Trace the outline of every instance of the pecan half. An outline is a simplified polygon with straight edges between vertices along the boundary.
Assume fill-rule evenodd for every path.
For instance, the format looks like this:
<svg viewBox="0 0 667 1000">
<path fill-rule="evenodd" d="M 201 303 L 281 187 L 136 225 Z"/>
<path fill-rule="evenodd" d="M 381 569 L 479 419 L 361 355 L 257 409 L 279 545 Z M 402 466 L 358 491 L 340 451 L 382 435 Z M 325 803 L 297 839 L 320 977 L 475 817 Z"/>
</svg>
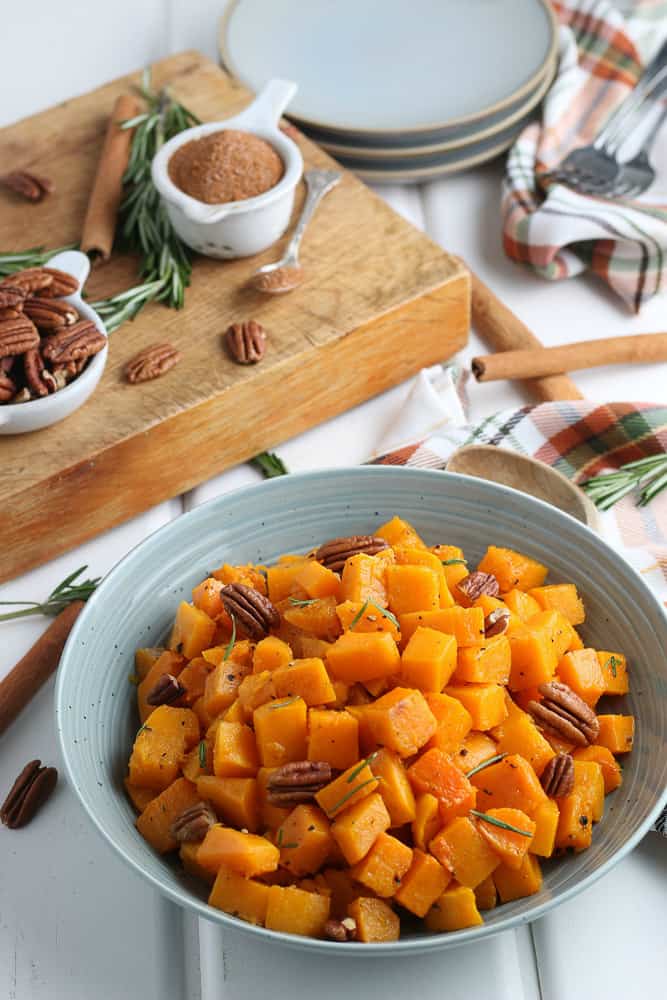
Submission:
<svg viewBox="0 0 667 1000">
<path fill-rule="evenodd" d="M 235 323 L 228 328 L 225 334 L 225 342 L 230 355 L 238 364 L 256 364 L 263 358 L 266 351 L 266 334 L 263 327 L 253 319 L 242 323 Z"/>
<path fill-rule="evenodd" d="M 168 673 L 161 675 L 156 683 L 149 693 L 146 699 L 148 705 L 155 706 L 170 704 L 178 699 L 185 693 L 185 689 L 174 675 Z"/>
<path fill-rule="evenodd" d="M 252 280 L 252 284 L 255 289 L 270 294 L 283 294 L 292 290 L 302 283 L 304 275 L 301 267 L 284 266 L 265 272 L 256 274 Z"/>
<path fill-rule="evenodd" d="M 574 786 L 574 761 L 569 753 L 559 753 L 549 760 L 541 776 L 541 784 L 546 794 L 550 797 L 558 798 L 569 794 Z"/>
<path fill-rule="evenodd" d="M 38 346 L 26 352 L 23 356 L 24 372 L 27 385 L 33 398 L 46 396 L 56 391 L 58 387 L 55 377 L 45 366 Z"/>
<path fill-rule="evenodd" d="M 60 298 L 65 297 L 74 293 L 79 290 L 79 281 L 74 277 L 68 273 L 55 268 L 45 267 L 40 269 L 51 277 L 51 282 L 47 284 L 38 291 L 39 297 L 52 298 Z"/>
<path fill-rule="evenodd" d="M 176 818 L 170 827 L 172 835 L 179 843 L 200 841 L 204 839 L 208 831 L 217 821 L 217 817 L 206 802 L 199 802 L 187 809 Z"/>
<path fill-rule="evenodd" d="M 18 319 L 23 316 L 23 311 L 20 304 L 10 308 L 4 308 L 0 309 L 0 323 L 10 320 Z"/>
<path fill-rule="evenodd" d="M 67 302 L 57 299 L 48 299 L 37 297 L 27 297 L 22 305 L 25 313 L 41 331 L 54 332 L 66 326 L 70 326 L 76 323 L 79 318 L 77 310 Z"/>
<path fill-rule="evenodd" d="M 323 934 L 325 938 L 341 943 L 356 940 L 357 934 L 357 928 L 356 919 L 349 917 L 340 920 L 330 919 L 325 922 L 323 929 Z"/>
<path fill-rule="evenodd" d="M 16 170 L 0 177 L 0 184 L 28 201 L 35 202 L 41 201 L 46 195 L 54 192 L 54 184 L 49 178 L 24 170 Z"/>
<path fill-rule="evenodd" d="M 225 610 L 243 627 L 249 638 L 258 640 L 265 637 L 273 627 L 277 627 L 280 623 L 280 616 L 277 610 L 267 597 L 252 588 L 239 583 L 232 583 L 222 588 L 220 595 Z"/>
<path fill-rule="evenodd" d="M 4 802 L 0 808 L 0 819 L 2 823 L 12 829 L 16 829 L 25 825 L 31 820 L 52 792 L 57 782 L 58 772 L 54 767 L 41 767 L 41 760 L 33 760 L 27 764 L 17 778 Z"/>
<path fill-rule="evenodd" d="M 53 283 L 53 276 L 45 268 L 37 267 L 22 270 L 14 273 L 7 277 L 0 285 L 5 283 L 14 287 L 22 290 L 24 297 L 36 294 Z"/>
<path fill-rule="evenodd" d="M 0 403 L 5 403 L 12 399 L 16 392 L 16 385 L 6 372 L 0 371 Z"/>
<path fill-rule="evenodd" d="M 40 344 L 40 338 L 37 329 L 28 317 L 21 316 L 18 320 L 6 320 L 0 324 L 0 357 L 22 354 Z"/>
<path fill-rule="evenodd" d="M 353 536 L 334 538 L 321 545 L 314 553 L 315 560 L 321 563 L 327 568 L 337 572 L 341 571 L 347 559 L 354 555 L 362 553 L 368 555 L 375 555 L 389 547 L 388 543 L 382 538 L 369 535 L 355 535 Z"/>
<path fill-rule="evenodd" d="M 593 743 L 599 733 L 599 723 L 595 712 L 567 685 L 555 681 L 540 685 L 538 689 L 543 696 L 543 702 L 530 701 L 527 706 L 527 710 L 542 727 L 576 745 L 585 746 Z"/>
<path fill-rule="evenodd" d="M 124 370 L 127 381 L 134 384 L 156 379 L 174 367 L 180 360 L 183 355 L 168 343 L 161 343 L 152 345 L 142 351 L 127 363 Z"/>
<path fill-rule="evenodd" d="M 9 283 L 10 278 L 5 278 L 0 284 L 0 309 L 12 309 L 21 311 L 23 302 L 27 294 L 22 287 L 16 284 Z M 14 316 L 3 318 L 15 318 Z"/>
<path fill-rule="evenodd" d="M 476 600 L 482 595 L 487 595 L 495 598 L 499 593 L 500 589 L 498 581 L 494 575 L 480 571 L 475 571 L 466 576 L 456 584 L 457 590 L 472 602 Z"/>
<path fill-rule="evenodd" d="M 310 801 L 314 798 L 315 794 L 331 781 L 332 773 L 331 766 L 327 762 L 309 761 L 305 760 L 287 763 L 276 769 L 270 776 L 267 783 L 267 796 L 269 803 L 288 806 Z"/>
<path fill-rule="evenodd" d="M 107 339 L 97 328 L 93 322 L 88 320 L 83 320 L 46 337 L 42 343 L 42 352 L 44 359 L 52 364 L 64 364 L 84 360 L 100 352 L 106 345 Z"/>
<path fill-rule="evenodd" d="M 496 608 L 487 615 L 484 620 L 485 639 L 503 634 L 507 630 L 510 619 L 510 613 L 508 608 Z"/>
</svg>

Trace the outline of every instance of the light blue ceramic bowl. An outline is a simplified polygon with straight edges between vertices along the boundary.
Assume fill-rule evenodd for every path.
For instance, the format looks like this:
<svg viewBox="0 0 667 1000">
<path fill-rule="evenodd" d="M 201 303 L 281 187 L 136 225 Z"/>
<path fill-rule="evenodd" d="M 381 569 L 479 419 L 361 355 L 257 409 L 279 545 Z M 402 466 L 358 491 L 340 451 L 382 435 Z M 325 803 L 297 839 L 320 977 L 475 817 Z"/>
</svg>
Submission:
<svg viewBox="0 0 667 1000">
<path fill-rule="evenodd" d="M 534 919 L 590 885 L 635 846 L 656 817 L 667 790 L 667 617 L 639 576 L 598 537 L 571 518 L 521 493 L 476 479 L 437 472 L 381 467 L 367 467 L 289 476 L 223 496 L 188 513 L 145 540 L 111 572 L 80 616 L 62 657 L 57 684 L 57 723 L 68 776 L 89 816 L 107 841 L 142 877 L 174 901 L 213 921 L 234 925 L 261 940 L 271 938 L 297 948 L 325 952 L 344 949 L 346 957 L 420 952 L 456 946 Z M 584 599 L 589 617 L 583 631 L 586 641 L 600 648 L 624 650 L 630 662 L 632 693 L 620 706 L 617 698 L 611 711 L 632 711 L 638 720 L 635 750 L 624 762 L 624 785 L 607 800 L 605 817 L 595 831 L 591 850 L 544 865 L 544 887 L 538 895 L 490 910 L 482 927 L 437 936 L 410 927 L 399 942 L 385 945 L 350 946 L 274 933 L 247 924 L 207 906 L 205 889 L 151 850 L 134 829 L 134 814 L 122 787 L 129 753 L 138 726 L 134 688 L 128 683 L 135 648 L 155 644 L 166 634 L 177 605 L 206 573 L 224 561 L 271 563 L 281 552 L 306 551 L 325 538 L 370 531 L 396 513 L 413 523 L 427 541 L 461 545 L 473 565 L 489 543 L 516 547 L 550 566 L 552 580 L 574 580 Z"/>
</svg>

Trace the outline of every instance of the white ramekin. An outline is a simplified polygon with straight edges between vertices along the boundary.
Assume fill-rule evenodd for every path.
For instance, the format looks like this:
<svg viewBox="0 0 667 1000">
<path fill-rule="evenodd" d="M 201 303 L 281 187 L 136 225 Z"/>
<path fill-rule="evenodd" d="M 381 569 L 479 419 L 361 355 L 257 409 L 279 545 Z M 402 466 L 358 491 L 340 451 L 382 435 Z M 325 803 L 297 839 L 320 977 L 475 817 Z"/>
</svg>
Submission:
<svg viewBox="0 0 667 1000">
<path fill-rule="evenodd" d="M 184 243 L 201 254 L 217 258 L 235 258 L 253 255 L 267 248 L 283 235 L 290 221 L 295 189 L 303 173 L 303 159 L 298 146 L 277 127 L 280 117 L 297 90 L 295 83 L 274 78 L 267 83 L 255 100 L 241 113 L 225 120 L 206 123 L 183 131 L 166 143 L 156 155 L 152 164 L 153 181 L 162 198 L 175 231 Z M 285 172 L 277 185 L 256 197 L 222 204 L 206 204 L 186 194 L 171 181 L 168 171 L 168 160 L 180 146 L 192 140 L 226 129 L 236 129 L 249 132 L 269 142 L 284 161 Z"/>
</svg>

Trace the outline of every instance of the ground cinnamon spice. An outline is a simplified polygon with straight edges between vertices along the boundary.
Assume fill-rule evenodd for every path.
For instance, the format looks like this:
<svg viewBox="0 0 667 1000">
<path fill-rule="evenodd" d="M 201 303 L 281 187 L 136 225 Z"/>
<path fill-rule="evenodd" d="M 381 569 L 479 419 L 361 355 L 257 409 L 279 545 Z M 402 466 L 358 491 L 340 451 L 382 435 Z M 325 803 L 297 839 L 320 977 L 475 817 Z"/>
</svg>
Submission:
<svg viewBox="0 0 667 1000">
<path fill-rule="evenodd" d="M 248 199 L 263 193 L 276 185 L 284 174 L 284 164 L 277 152 L 268 142 L 248 132 L 229 129 L 212 133 L 200 139 L 191 140 L 178 148 L 169 161 L 169 176 L 174 184 L 191 197 L 208 204 L 218 204 Z"/>
</svg>

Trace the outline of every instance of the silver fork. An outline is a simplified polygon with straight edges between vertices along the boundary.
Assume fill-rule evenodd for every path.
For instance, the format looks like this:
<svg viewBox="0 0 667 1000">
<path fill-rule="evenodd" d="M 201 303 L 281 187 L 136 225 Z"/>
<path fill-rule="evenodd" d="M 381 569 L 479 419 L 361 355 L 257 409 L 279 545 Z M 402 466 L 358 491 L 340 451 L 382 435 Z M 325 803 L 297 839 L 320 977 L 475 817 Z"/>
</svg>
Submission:
<svg viewBox="0 0 667 1000">
<path fill-rule="evenodd" d="M 610 197 L 623 195 L 634 196 L 649 186 L 655 175 L 648 158 L 652 141 L 663 119 L 660 118 L 635 157 L 625 165 L 618 160 L 618 152 L 636 126 L 641 123 L 643 106 L 653 97 L 661 97 L 667 83 L 667 40 L 648 64 L 633 90 L 612 114 L 592 143 L 574 150 L 556 167 L 539 175 L 539 180 L 564 184 L 582 193 Z M 630 167 L 630 172 L 624 175 L 624 167 Z"/>
</svg>

